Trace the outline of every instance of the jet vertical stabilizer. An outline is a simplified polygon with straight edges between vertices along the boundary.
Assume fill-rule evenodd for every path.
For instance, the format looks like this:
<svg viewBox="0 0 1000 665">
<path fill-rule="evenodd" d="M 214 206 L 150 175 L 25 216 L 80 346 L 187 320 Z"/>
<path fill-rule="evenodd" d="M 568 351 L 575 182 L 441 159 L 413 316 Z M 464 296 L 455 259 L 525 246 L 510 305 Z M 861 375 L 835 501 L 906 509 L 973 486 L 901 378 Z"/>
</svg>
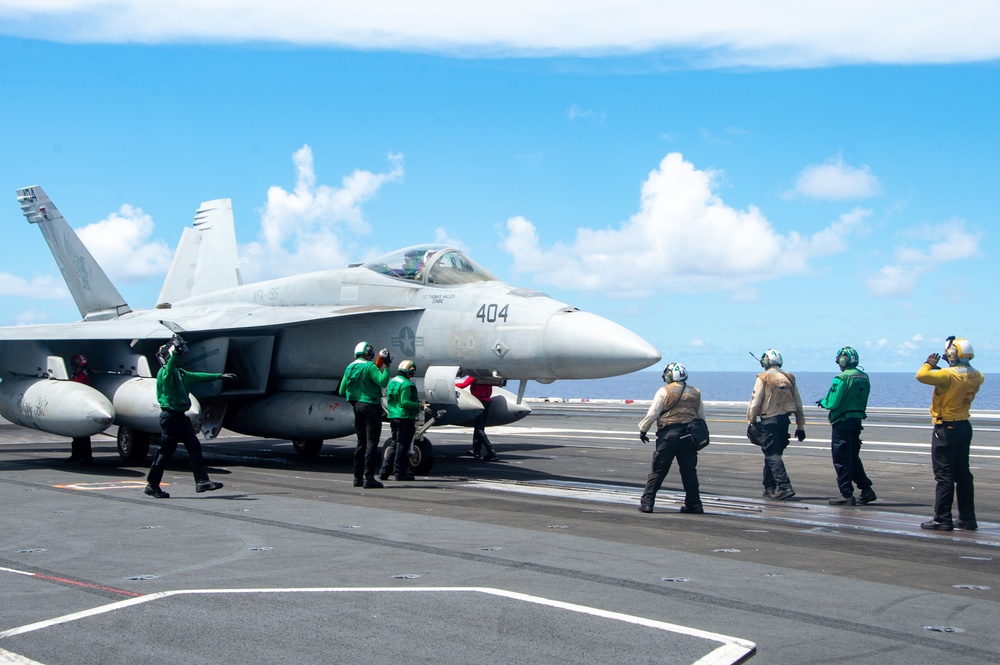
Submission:
<svg viewBox="0 0 1000 665">
<path fill-rule="evenodd" d="M 41 187 L 33 186 L 17 190 L 18 202 L 27 221 L 38 225 L 52 253 L 84 320 L 97 320 L 112 319 L 131 311 L 120 294 L 82 242 L 68 224 Z"/>
<path fill-rule="evenodd" d="M 193 227 L 185 228 L 157 301 L 157 307 L 163 307 L 196 296 L 242 285 L 242 279 L 240 275 L 231 200 L 226 198 L 203 202 L 196 212 Z"/>
</svg>

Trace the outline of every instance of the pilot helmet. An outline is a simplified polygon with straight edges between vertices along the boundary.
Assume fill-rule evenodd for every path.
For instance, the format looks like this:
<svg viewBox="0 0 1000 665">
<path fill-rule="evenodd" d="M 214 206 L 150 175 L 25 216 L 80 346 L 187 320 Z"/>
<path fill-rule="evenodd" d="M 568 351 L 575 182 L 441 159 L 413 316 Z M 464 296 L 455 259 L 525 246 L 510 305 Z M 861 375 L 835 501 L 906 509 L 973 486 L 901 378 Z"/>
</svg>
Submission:
<svg viewBox="0 0 1000 665">
<path fill-rule="evenodd" d="M 358 343 L 355 349 L 354 355 L 358 358 L 363 358 L 370 359 L 374 357 L 374 348 L 368 341 L 363 341 Z"/>
<path fill-rule="evenodd" d="M 412 360 L 407 359 L 401 361 L 398 366 L 397 374 L 404 375 L 408 377 L 414 376 L 417 370 L 416 365 Z"/>
<path fill-rule="evenodd" d="M 946 339 L 945 351 L 943 355 L 949 365 L 962 364 L 968 364 L 974 357 L 974 353 L 972 345 L 970 341 L 964 338 L 958 338 L 951 336 Z"/>
<path fill-rule="evenodd" d="M 85 356 L 81 354 L 77 354 L 72 357 L 71 361 L 71 365 L 74 370 L 84 369 L 88 367 L 88 362 Z"/>
<path fill-rule="evenodd" d="M 663 381 L 667 383 L 676 382 L 683 382 L 687 380 L 688 376 L 685 367 L 679 363 L 669 363 L 663 371 L 662 376 Z"/>
<path fill-rule="evenodd" d="M 773 349 L 767 349 L 762 355 L 760 359 L 760 364 L 764 369 L 768 369 L 772 367 L 780 368 L 783 362 L 781 354 L 777 351 Z"/>
<path fill-rule="evenodd" d="M 841 369 L 855 368 L 859 363 L 859 357 L 858 352 L 852 347 L 846 346 L 837 351 L 836 362 Z"/>
</svg>

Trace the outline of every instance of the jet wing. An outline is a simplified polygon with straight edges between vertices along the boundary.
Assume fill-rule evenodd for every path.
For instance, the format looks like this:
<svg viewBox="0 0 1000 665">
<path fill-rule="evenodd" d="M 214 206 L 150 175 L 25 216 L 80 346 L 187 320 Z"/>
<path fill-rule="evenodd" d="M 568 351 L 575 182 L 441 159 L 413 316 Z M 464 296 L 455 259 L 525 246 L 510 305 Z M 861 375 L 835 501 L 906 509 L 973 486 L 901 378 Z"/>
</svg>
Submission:
<svg viewBox="0 0 1000 665">
<path fill-rule="evenodd" d="M 0 328 L 0 341 L 97 340 L 169 339 L 174 332 L 164 322 L 171 324 L 186 333 L 208 333 L 219 335 L 240 331 L 258 331 L 264 329 L 276 329 L 341 318 L 421 311 L 422 307 L 358 306 L 341 307 L 319 306 L 285 307 L 230 306 L 223 308 L 181 308 L 134 312 L 111 321 L 88 321 L 73 323 Z"/>
</svg>

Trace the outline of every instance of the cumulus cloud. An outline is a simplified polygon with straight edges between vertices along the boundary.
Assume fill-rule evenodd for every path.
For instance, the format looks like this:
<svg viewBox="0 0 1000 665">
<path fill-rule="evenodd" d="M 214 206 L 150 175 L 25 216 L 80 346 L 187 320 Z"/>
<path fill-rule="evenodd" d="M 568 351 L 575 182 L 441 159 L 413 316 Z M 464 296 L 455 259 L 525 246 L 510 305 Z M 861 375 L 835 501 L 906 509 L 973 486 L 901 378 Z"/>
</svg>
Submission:
<svg viewBox="0 0 1000 665">
<path fill-rule="evenodd" d="M 152 218 L 140 208 L 124 203 L 117 213 L 113 213 L 105 219 L 76 230 L 77 234 L 112 281 L 137 282 L 152 276 L 166 273 L 172 257 L 172 250 L 162 241 L 149 241 L 154 225 Z"/>
<path fill-rule="evenodd" d="M 488 56 L 528 56 L 656 53 L 699 66 L 734 66 L 801 67 L 849 63 L 937 63 L 993 60 L 1000 57 L 1000 44 L 994 29 L 1000 20 L 1000 7 L 992 0 L 964 0 L 960 10 L 937 0 L 818 0 L 806 3 L 789 0 L 761 0 L 751 3 L 711 0 L 696 3 L 656 2 L 649 0 L 588 0 L 542 3 L 531 0 L 510 0 L 489 6 L 457 0 L 351 2 L 311 0 L 157 0 L 1 0 L 0 33 L 24 38 L 74 42 L 130 43 L 208 42 L 213 43 L 266 42 L 367 50 L 382 49 Z"/>
<path fill-rule="evenodd" d="M 69 297 L 69 292 L 62 280 L 52 275 L 41 275 L 27 279 L 8 273 L 0 273 L 0 296 L 9 296 L 48 299 L 61 299 Z"/>
<path fill-rule="evenodd" d="M 781 235 L 755 206 L 741 211 L 726 205 L 715 191 L 720 172 L 697 169 L 679 153 L 669 153 L 643 183 L 640 210 L 617 227 L 599 229 L 579 228 L 572 242 L 557 242 L 549 248 L 542 247 L 534 222 L 520 216 L 507 220 L 504 248 L 513 258 L 515 271 L 533 274 L 538 282 L 569 289 L 598 291 L 630 298 L 648 297 L 664 292 L 696 292 L 728 290 L 738 294 L 747 293 L 747 283 L 760 282 L 807 272 L 813 259 L 847 250 L 847 236 L 864 230 L 864 222 L 871 212 L 860 209 L 853 210 L 810 237 L 794 231 Z"/>
<path fill-rule="evenodd" d="M 241 271 L 249 281 L 341 266 L 355 258 L 356 239 L 371 233 L 362 211 L 362 204 L 374 197 L 385 184 L 400 181 L 404 176 L 403 155 L 389 154 L 390 170 L 384 173 L 357 170 L 342 179 L 340 186 L 317 185 L 311 148 L 307 144 L 292 155 L 297 179 L 291 193 L 278 186 L 269 187 L 267 201 L 262 214 L 260 239 L 241 247 Z"/>
<path fill-rule="evenodd" d="M 798 196 L 828 200 L 839 200 L 868 198 L 877 195 L 881 190 L 880 182 L 871 172 L 867 165 L 857 168 L 846 164 L 839 157 L 826 162 L 808 166 L 798 176 L 794 191 L 789 193 L 788 197 Z"/>
<path fill-rule="evenodd" d="M 977 256 L 983 233 L 966 231 L 964 220 L 953 219 L 941 225 L 926 225 L 908 232 L 910 236 L 923 245 L 906 244 L 895 248 L 895 264 L 884 266 L 865 282 L 870 294 L 879 297 L 905 297 L 912 294 L 921 278 L 947 263 Z"/>
</svg>

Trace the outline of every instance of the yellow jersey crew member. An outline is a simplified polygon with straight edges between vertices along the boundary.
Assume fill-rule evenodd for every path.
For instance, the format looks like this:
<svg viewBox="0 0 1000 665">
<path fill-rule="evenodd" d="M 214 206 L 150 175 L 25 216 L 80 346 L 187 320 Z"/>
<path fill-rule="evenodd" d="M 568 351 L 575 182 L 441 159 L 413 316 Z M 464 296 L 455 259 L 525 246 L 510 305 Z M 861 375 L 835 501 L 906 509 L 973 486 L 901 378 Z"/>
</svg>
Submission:
<svg viewBox="0 0 1000 665">
<path fill-rule="evenodd" d="M 936 484 L 933 519 L 921 524 L 923 529 L 951 531 L 955 528 L 975 531 L 978 527 L 975 514 L 973 477 L 970 468 L 970 451 L 973 432 L 969 419 L 970 406 L 985 379 L 982 373 L 974 369 L 970 363 L 974 356 L 973 347 L 966 338 L 947 337 L 943 356 L 950 367 L 937 368 L 942 355 L 933 352 L 915 374 L 918 382 L 934 386 L 930 412 L 934 427 L 931 444 L 932 467 Z M 952 503 L 957 499 L 958 519 L 952 520 Z"/>
</svg>

